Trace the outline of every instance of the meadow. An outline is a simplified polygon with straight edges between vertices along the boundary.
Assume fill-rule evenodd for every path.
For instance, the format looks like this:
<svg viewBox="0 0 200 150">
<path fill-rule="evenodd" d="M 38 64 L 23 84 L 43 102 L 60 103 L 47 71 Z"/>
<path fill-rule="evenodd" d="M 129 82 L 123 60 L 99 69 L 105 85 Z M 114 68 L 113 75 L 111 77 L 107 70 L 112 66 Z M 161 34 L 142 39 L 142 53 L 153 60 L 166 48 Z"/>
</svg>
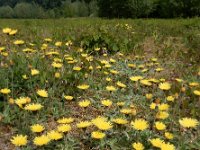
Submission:
<svg viewBox="0 0 200 150">
<path fill-rule="evenodd" d="M 199 124 L 200 114 L 200 19 L 138 19 L 115 19 L 111 20 L 101 19 L 75 18 L 77 19 L 26 19 L 22 20 L 6 19 L 0 19 L 0 149 L 11 150 L 30 150 L 34 149 L 49 150 L 72 150 L 77 149 L 90 150 L 128 150 L 132 149 L 139 150 L 145 149 L 150 150 L 158 149 L 165 150 L 198 150 L 200 146 L 200 128 Z"/>
</svg>

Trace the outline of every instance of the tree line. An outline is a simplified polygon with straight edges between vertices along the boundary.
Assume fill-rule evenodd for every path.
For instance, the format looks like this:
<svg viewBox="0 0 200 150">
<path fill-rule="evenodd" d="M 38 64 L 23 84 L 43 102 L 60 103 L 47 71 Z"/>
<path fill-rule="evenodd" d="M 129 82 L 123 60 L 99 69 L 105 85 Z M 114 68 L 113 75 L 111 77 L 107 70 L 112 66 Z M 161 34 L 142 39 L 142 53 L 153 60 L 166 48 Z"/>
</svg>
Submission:
<svg viewBox="0 0 200 150">
<path fill-rule="evenodd" d="M 168 18 L 187 17 L 191 17 L 200 16 L 200 0 L 122 0 L 64 0 L 0 0 L 0 18 L 45 18 L 78 17 L 94 17 L 117 18 Z"/>
</svg>

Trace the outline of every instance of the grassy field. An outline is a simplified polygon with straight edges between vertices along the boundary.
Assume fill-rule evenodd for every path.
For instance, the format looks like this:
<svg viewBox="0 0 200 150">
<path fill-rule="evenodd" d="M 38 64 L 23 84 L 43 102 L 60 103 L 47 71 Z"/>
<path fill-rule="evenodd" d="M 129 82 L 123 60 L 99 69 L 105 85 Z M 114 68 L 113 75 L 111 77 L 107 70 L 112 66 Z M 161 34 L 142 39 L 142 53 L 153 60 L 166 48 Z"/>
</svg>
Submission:
<svg viewBox="0 0 200 150">
<path fill-rule="evenodd" d="M 168 150 L 198 150 L 200 146 L 200 129 L 199 125 L 200 115 L 200 18 L 188 19 L 160 20 L 150 19 L 126 20 L 80 19 L 76 19 L 42 20 L 0 20 L 0 145 L 0 149 L 11 150 L 16 149 L 29 150 L 36 149 L 59 150 L 88 149 L 100 150 L 125 150 L 134 149 L 139 150 L 146 149 L 151 150 L 155 149 Z"/>
</svg>

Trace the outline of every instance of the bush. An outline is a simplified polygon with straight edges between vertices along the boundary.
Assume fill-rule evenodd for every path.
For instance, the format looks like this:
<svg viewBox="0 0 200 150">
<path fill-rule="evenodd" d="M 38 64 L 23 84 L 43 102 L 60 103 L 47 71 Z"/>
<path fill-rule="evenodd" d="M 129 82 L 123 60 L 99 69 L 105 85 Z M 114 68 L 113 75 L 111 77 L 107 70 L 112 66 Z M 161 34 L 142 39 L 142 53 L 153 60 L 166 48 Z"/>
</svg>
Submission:
<svg viewBox="0 0 200 150">
<path fill-rule="evenodd" d="M 0 8 L 0 18 L 12 18 L 14 13 L 13 10 L 10 6 L 3 6 L 1 7 Z"/>
<path fill-rule="evenodd" d="M 46 13 L 44 12 L 43 8 L 38 5 L 34 4 L 26 3 L 19 3 L 15 6 L 14 10 L 16 19 L 17 18 L 44 18 L 46 17 Z"/>
</svg>

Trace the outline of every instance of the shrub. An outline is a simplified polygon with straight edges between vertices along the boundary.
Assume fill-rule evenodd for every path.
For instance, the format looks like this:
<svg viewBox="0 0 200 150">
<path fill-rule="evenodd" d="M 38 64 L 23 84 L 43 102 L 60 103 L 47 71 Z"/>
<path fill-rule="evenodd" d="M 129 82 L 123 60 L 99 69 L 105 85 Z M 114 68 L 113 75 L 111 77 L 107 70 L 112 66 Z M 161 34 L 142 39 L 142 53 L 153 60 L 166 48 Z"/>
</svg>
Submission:
<svg viewBox="0 0 200 150">
<path fill-rule="evenodd" d="M 10 6 L 3 6 L 1 7 L 0 8 L 0 18 L 12 18 L 14 13 L 13 10 Z"/>
</svg>

